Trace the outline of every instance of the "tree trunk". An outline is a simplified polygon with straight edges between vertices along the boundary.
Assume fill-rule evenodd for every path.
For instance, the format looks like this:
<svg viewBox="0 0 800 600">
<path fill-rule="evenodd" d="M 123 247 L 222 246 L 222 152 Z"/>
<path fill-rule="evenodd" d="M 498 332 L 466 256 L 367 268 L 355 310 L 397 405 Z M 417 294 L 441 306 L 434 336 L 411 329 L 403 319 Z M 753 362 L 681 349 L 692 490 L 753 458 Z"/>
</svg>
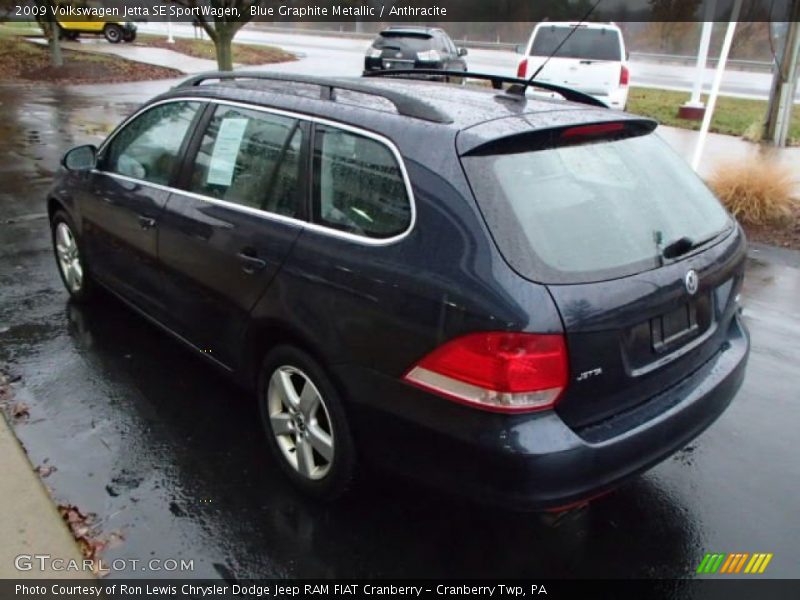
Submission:
<svg viewBox="0 0 800 600">
<path fill-rule="evenodd" d="M 50 48 L 51 65 L 54 67 L 63 67 L 63 59 L 60 41 L 60 29 L 55 21 L 51 23 L 49 44 Z"/>
<path fill-rule="evenodd" d="M 218 33 L 214 41 L 215 45 L 218 68 L 221 71 L 233 71 L 232 50 L 232 41 L 234 32 L 228 30 L 228 28 L 218 24 L 216 33 Z"/>
</svg>

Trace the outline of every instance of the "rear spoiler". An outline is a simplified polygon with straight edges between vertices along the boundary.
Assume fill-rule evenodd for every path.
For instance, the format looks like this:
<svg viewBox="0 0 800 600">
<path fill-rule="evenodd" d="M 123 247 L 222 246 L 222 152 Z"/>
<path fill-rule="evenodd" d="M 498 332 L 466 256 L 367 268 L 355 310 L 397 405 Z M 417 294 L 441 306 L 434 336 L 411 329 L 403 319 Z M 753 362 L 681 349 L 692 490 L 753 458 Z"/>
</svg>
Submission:
<svg viewBox="0 0 800 600">
<path fill-rule="evenodd" d="M 601 114 L 605 119 L 577 122 L 565 119 L 560 123 L 553 123 L 550 127 L 534 128 L 524 117 L 512 118 L 515 122 L 511 128 L 506 124 L 500 128 L 501 135 L 490 136 L 488 131 L 478 131 L 479 126 L 460 132 L 457 145 L 461 156 L 472 156 L 506 154 L 516 153 L 555 147 L 584 144 L 602 140 L 616 140 L 645 135 L 653 132 L 659 123 L 651 119 L 626 117 L 610 119 L 607 111 Z M 495 133 L 499 130 L 495 122 Z M 492 121 L 482 125 L 492 125 Z"/>
</svg>

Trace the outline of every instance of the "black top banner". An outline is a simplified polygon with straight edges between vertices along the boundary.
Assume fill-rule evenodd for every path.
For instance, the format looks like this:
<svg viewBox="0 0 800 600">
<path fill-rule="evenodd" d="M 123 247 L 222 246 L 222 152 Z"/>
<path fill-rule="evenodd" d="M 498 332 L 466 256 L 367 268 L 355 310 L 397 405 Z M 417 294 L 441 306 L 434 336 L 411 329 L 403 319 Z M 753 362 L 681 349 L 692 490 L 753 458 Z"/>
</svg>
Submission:
<svg viewBox="0 0 800 600">
<path fill-rule="evenodd" d="M 382 22 L 386 23 L 497 22 L 578 21 L 585 19 L 592 21 L 627 22 L 729 21 L 736 1 L 742 2 L 738 21 L 761 22 L 790 20 L 791 0 L 0 0 L 0 18 L 15 20 L 49 17 L 62 21 L 104 20 L 109 21 L 198 21 L 325 22 Z"/>
</svg>

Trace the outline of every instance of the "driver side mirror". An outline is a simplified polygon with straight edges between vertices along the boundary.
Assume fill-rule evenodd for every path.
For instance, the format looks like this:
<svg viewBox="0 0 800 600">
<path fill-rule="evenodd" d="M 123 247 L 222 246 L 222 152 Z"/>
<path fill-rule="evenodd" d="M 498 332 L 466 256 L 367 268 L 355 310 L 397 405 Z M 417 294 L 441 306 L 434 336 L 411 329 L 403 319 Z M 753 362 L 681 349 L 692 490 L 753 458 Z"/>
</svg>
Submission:
<svg viewBox="0 0 800 600">
<path fill-rule="evenodd" d="M 81 145 L 73 148 L 67 151 L 62 160 L 62 164 L 67 170 L 74 171 L 86 171 L 95 168 L 97 164 L 97 148 L 93 145 Z"/>
<path fill-rule="evenodd" d="M 467 48 L 461 47 L 460 46 L 457 50 L 459 58 L 460 57 L 467 56 L 468 52 Z"/>
</svg>

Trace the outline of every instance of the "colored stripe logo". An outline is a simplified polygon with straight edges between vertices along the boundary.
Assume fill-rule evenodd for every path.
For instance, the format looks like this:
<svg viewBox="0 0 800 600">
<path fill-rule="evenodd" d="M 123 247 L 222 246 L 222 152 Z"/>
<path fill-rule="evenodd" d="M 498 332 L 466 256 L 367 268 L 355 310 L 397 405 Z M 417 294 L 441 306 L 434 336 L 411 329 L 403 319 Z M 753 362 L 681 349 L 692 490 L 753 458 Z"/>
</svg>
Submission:
<svg viewBox="0 0 800 600">
<path fill-rule="evenodd" d="M 764 573 L 773 556 L 773 553 L 707 553 L 702 560 L 697 569 L 697 574 L 736 574 L 740 573 L 749 574 L 760 574 Z"/>
</svg>

